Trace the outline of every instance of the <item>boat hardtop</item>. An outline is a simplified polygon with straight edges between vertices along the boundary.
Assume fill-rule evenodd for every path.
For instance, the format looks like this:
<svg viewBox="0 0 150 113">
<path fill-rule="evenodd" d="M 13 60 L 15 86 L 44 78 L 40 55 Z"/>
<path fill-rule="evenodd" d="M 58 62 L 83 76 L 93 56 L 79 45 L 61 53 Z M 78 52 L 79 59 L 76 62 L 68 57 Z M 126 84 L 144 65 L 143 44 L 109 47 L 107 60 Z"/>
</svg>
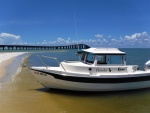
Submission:
<svg viewBox="0 0 150 113">
<path fill-rule="evenodd" d="M 90 48 L 88 49 L 83 49 L 82 51 L 94 54 L 116 54 L 125 55 L 125 52 L 120 51 L 118 48 Z"/>
</svg>

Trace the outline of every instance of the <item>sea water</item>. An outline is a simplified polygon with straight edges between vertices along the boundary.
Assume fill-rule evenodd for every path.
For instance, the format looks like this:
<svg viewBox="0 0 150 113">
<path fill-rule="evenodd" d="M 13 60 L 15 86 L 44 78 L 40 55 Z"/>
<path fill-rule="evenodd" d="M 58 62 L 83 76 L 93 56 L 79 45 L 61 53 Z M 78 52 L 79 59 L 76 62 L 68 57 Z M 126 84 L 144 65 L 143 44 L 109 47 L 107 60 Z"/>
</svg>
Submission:
<svg viewBox="0 0 150 113">
<path fill-rule="evenodd" d="M 48 89 L 42 86 L 34 79 L 33 80 L 33 76 L 27 69 L 23 69 L 21 76 L 17 76 L 16 80 L 13 82 L 9 90 L 6 90 L 0 91 L 0 111 L 4 111 L 8 113 L 64 113 L 149 113 L 150 111 L 150 88 L 147 89 L 137 90 L 118 92 L 99 92 L 95 93 L 85 92 L 71 92 L 59 90 L 54 90 Z M 31 66 L 44 66 L 42 65 L 56 66 L 58 65 L 57 61 L 53 60 L 51 60 L 48 58 L 42 58 L 42 62 L 40 56 L 42 55 L 55 57 L 59 59 L 59 61 L 68 60 L 78 60 L 79 58 L 74 54 L 78 51 L 76 50 L 51 50 L 43 52 L 38 51 L 34 51 L 30 57 L 28 59 L 28 64 Z M 121 49 L 121 50 L 126 52 L 127 54 L 127 64 L 131 64 L 138 65 L 140 69 L 144 69 L 144 63 L 148 60 L 150 59 L 150 49 Z"/>
</svg>

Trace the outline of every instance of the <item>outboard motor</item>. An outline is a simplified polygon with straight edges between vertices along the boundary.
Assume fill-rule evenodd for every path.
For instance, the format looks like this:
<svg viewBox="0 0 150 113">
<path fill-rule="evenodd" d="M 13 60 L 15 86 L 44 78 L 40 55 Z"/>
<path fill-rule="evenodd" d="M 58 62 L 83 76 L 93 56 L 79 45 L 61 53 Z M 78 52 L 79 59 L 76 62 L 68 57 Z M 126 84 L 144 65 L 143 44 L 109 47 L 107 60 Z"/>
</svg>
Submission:
<svg viewBox="0 0 150 113">
<path fill-rule="evenodd" d="M 150 70 L 150 60 L 146 62 L 145 65 L 145 71 L 148 70 Z"/>
</svg>

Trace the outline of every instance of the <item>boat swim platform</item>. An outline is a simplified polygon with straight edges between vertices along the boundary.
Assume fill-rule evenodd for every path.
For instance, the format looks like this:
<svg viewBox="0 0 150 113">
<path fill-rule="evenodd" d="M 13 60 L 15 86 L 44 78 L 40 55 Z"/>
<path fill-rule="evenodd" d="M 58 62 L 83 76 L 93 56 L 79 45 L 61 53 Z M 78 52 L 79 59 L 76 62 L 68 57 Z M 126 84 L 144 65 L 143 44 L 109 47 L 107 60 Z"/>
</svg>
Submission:
<svg viewBox="0 0 150 113">
<path fill-rule="evenodd" d="M 87 49 L 91 47 L 85 44 L 72 44 L 74 45 L 70 45 L 56 46 L 44 46 L 38 45 L 40 46 L 36 45 L 0 45 L 0 50 L 46 50 L 61 49 Z"/>
</svg>

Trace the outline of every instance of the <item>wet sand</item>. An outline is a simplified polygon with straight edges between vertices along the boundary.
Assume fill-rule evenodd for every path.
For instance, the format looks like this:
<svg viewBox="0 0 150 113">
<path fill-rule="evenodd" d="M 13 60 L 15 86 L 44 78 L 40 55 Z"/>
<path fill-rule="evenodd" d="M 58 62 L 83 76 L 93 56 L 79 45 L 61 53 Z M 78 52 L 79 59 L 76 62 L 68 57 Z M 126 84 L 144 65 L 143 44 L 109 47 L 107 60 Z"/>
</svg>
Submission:
<svg viewBox="0 0 150 113">
<path fill-rule="evenodd" d="M 14 80 L 3 85 L 0 89 L 0 113 L 149 113 L 150 109 L 150 89 L 141 90 L 125 92 L 119 92 L 95 93 L 83 92 L 85 93 L 77 92 L 73 92 L 58 90 L 52 90 L 44 88 L 42 85 L 37 82 L 33 76 L 28 68 L 28 60 L 26 59 L 25 59 L 23 64 L 27 66 L 27 67 L 23 67 L 21 72 L 14 77 L 15 78 Z"/>
<path fill-rule="evenodd" d="M 57 112 L 57 109 L 52 110 L 54 109 L 52 108 L 58 108 L 56 107 L 52 99 L 51 101 L 47 100 L 48 99 L 50 95 L 46 92 L 44 92 L 48 90 L 44 88 L 40 85 L 31 74 L 31 73 L 28 68 L 29 67 L 23 67 L 21 73 L 20 73 L 14 77 L 15 79 L 11 82 L 10 82 L 3 84 L 0 90 L 0 113 L 44 113 L 49 111 L 49 106 L 52 106 L 51 113 Z M 27 59 L 24 59 L 24 65 L 27 65 Z"/>
<path fill-rule="evenodd" d="M 19 64 L 20 66 L 19 59 L 20 56 L 25 54 L 25 52 L 3 52 L 5 53 L 0 53 L 0 85 L 2 81 L 3 82 L 7 82 L 8 78 L 10 81 L 12 77 L 11 75 L 15 74 L 16 71 L 17 73 L 18 69 Z"/>
<path fill-rule="evenodd" d="M 7 72 L 6 67 L 10 65 L 12 62 L 14 58 L 10 58 L 12 59 L 8 59 L 8 60 L 1 63 L 0 64 L 0 78 L 1 78 L 5 76 Z"/>
</svg>

